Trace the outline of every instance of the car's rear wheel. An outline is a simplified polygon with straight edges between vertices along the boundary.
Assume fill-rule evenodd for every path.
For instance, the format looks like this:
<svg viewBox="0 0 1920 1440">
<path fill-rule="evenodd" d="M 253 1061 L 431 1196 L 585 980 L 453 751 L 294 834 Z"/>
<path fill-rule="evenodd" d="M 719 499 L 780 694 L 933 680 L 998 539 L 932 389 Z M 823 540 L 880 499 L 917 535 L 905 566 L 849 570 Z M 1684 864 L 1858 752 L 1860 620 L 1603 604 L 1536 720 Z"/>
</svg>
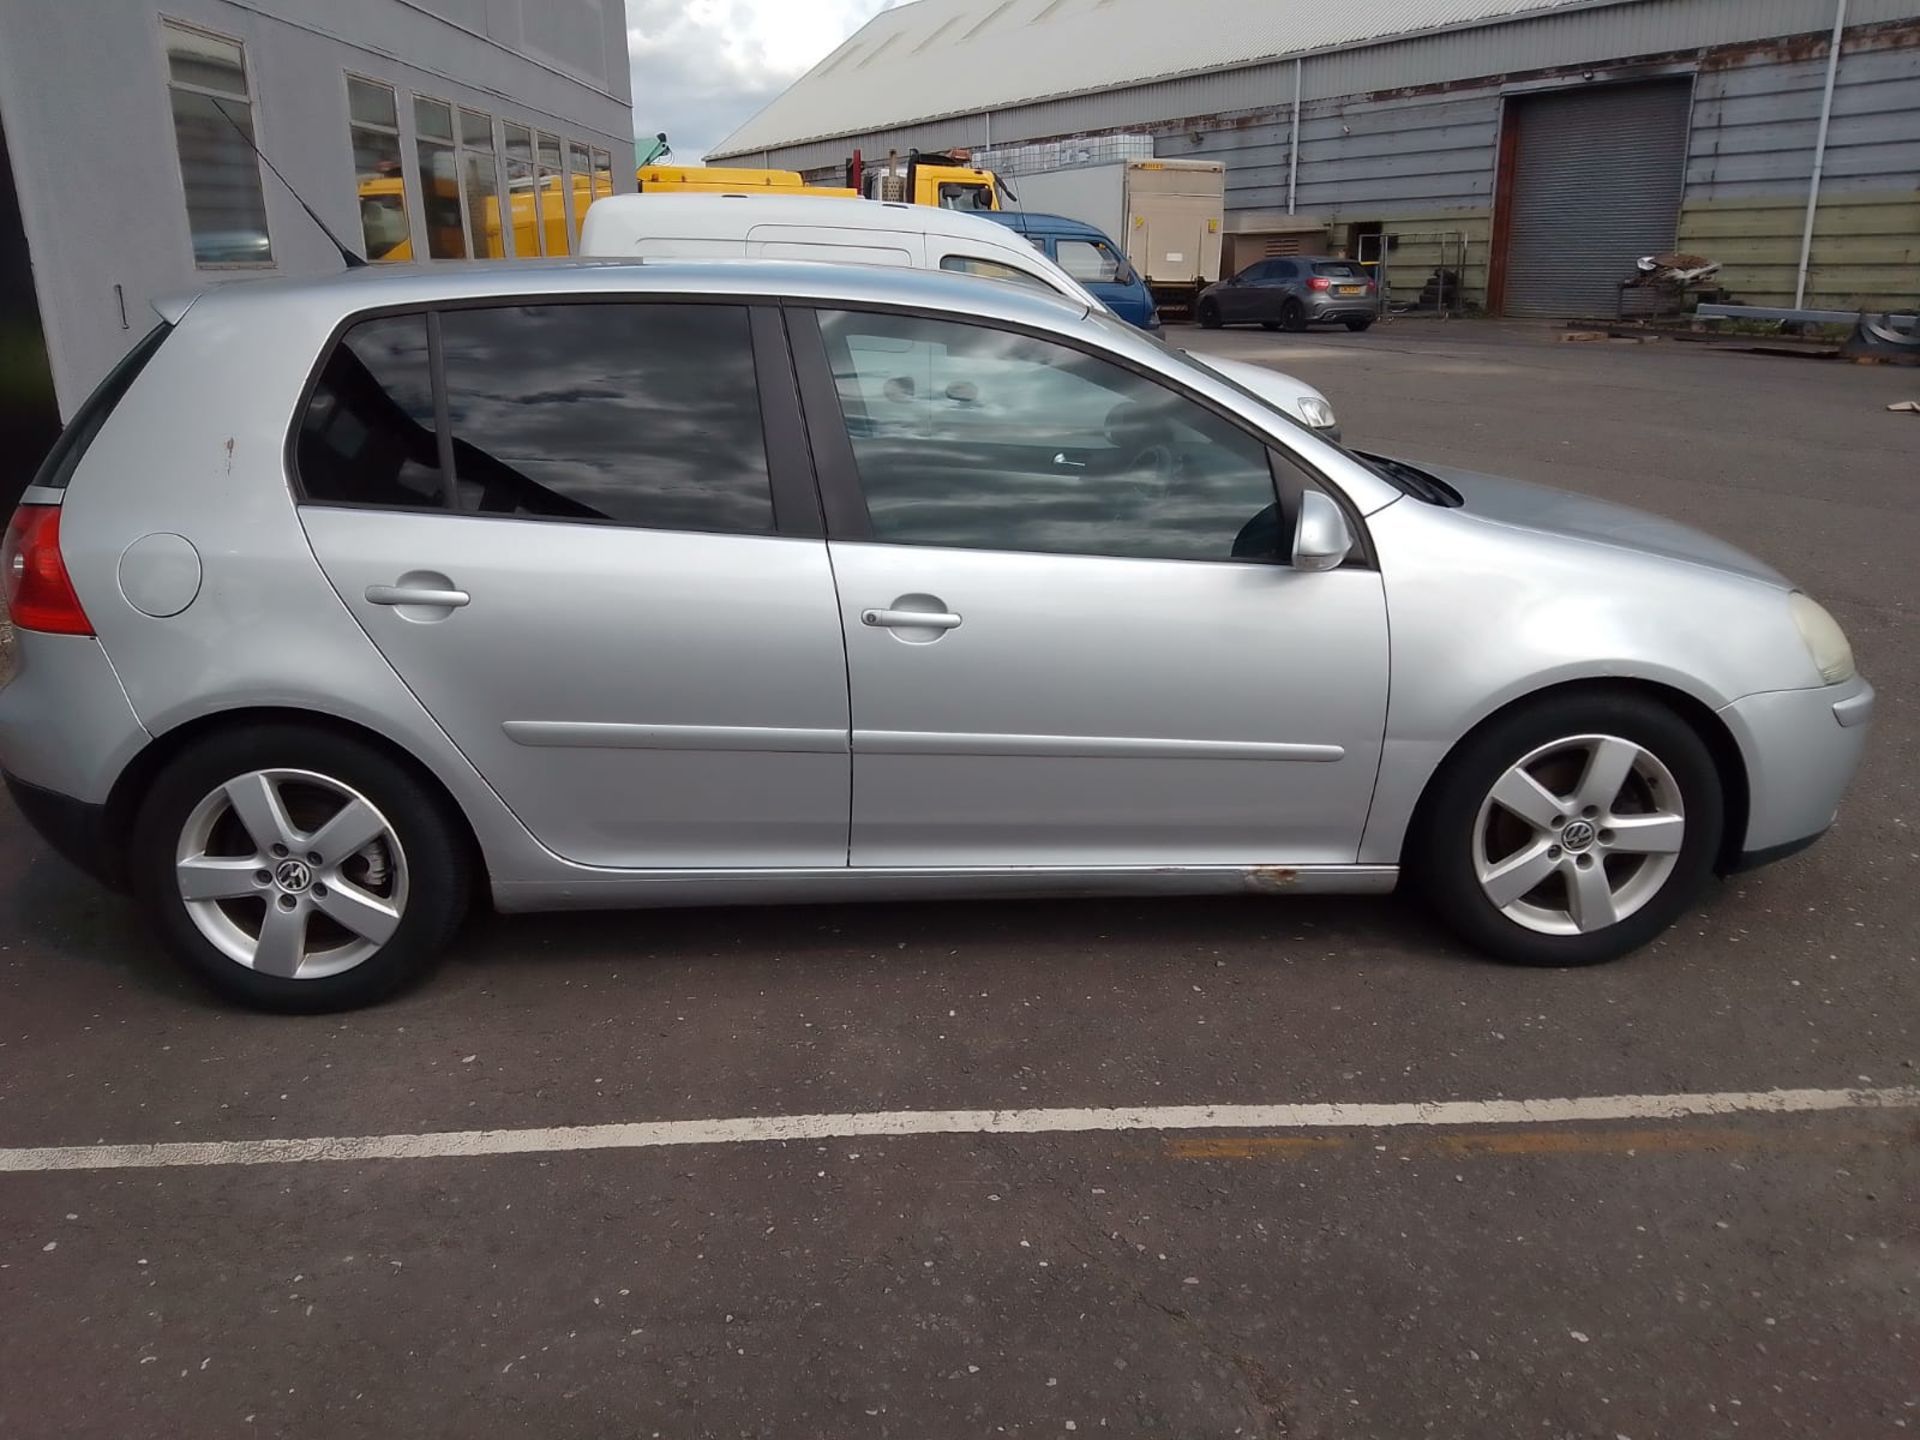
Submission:
<svg viewBox="0 0 1920 1440">
<path fill-rule="evenodd" d="M 438 955 L 466 908 L 469 886 L 467 842 L 440 798 L 403 766 L 371 746 L 328 731 L 288 725 L 211 736 L 172 759 L 153 784 L 134 826 L 130 865 L 136 893 L 153 915 L 170 948 L 223 995 L 262 1008 L 303 1013 L 348 1008 L 381 999 L 422 974 Z"/>
<path fill-rule="evenodd" d="M 1198 323 L 1205 329 L 1216 330 L 1223 327 L 1223 319 L 1217 302 L 1209 300 L 1200 303 L 1197 312 Z"/>
<path fill-rule="evenodd" d="M 1469 738 L 1444 767 L 1426 804 L 1414 864 L 1437 909 L 1466 940 L 1497 958 L 1517 964 L 1558 967 L 1594 964 L 1618 957 L 1652 940 L 1686 909 L 1712 874 L 1724 827 L 1724 791 L 1712 754 L 1691 724 L 1657 700 L 1626 692 L 1596 692 L 1552 698 L 1500 717 Z"/>
<path fill-rule="evenodd" d="M 1280 328 L 1289 332 L 1300 332 L 1306 330 L 1308 324 L 1306 308 L 1298 299 L 1289 298 L 1283 305 L 1280 312 L 1279 323 Z"/>
</svg>

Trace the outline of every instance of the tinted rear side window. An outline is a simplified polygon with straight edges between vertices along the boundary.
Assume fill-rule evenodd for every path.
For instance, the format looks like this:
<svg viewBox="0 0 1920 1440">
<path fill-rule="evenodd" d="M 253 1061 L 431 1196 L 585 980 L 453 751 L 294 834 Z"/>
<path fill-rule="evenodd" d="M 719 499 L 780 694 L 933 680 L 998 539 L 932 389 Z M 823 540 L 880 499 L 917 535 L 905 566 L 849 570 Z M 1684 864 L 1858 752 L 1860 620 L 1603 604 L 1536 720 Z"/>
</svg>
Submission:
<svg viewBox="0 0 1920 1440">
<path fill-rule="evenodd" d="M 454 310 L 440 316 L 458 505 L 463 512 L 610 521 L 647 528 L 770 534 L 774 518 L 748 311 L 738 306 L 635 303 L 585 303 Z"/>
<path fill-rule="evenodd" d="M 345 504 L 411 508 L 443 506 L 445 492 L 437 452 L 426 316 L 412 315 L 368 320 L 347 331 L 327 360 L 307 406 L 298 438 L 297 461 L 301 486 L 309 499 Z"/>
<path fill-rule="evenodd" d="M 101 381 L 54 443 L 31 482 L 32 486 L 56 489 L 66 488 L 86 451 L 104 423 L 173 328 L 164 322 L 144 336 Z"/>
</svg>

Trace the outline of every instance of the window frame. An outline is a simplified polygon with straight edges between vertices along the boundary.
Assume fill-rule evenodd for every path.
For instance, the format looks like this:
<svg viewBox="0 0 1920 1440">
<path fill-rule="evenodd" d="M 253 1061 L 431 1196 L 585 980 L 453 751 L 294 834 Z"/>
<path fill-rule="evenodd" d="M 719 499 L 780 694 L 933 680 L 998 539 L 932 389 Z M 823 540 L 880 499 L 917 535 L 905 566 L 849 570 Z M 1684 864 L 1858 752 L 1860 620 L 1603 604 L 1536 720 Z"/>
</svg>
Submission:
<svg viewBox="0 0 1920 1440">
<path fill-rule="evenodd" d="M 781 305 L 805 416 L 827 538 L 835 542 L 895 544 L 875 537 L 849 431 L 819 319 L 820 310 L 912 318 L 1000 331 L 1055 345 L 1107 363 L 1171 391 L 1247 436 L 1265 450 L 1275 495 L 1284 515 L 1307 489 L 1325 494 L 1341 507 L 1356 542 L 1344 568 L 1377 569 L 1377 558 L 1365 520 L 1339 486 L 1306 460 L 1222 404 L 1167 373 L 1069 335 L 1013 321 L 972 317 L 923 307 L 812 300 Z M 1290 553 L 1265 559 L 1184 560 L 1165 557 L 1126 557 L 1066 551 L 987 550 L 972 547 L 916 546 L 925 549 L 1029 556 L 1052 560 L 1137 560 L 1144 563 L 1230 565 L 1291 569 Z"/>
<path fill-rule="evenodd" d="M 651 534 L 714 534 L 743 539 L 826 539 L 826 527 L 793 364 L 775 298 L 751 296 L 611 291 L 558 294 L 532 292 L 413 301 L 359 309 L 341 318 L 329 331 L 301 386 L 283 444 L 283 464 L 290 497 L 297 507 L 440 516 L 452 521 L 586 526 L 644 531 Z M 641 526 L 615 519 L 469 512 L 458 508 L 439 316 L 455 311 L 575 304 L 717 305 L 747 311 L 774 523 L 769 531 L 669 529 Z M 436 431 L 442 470 L 442 504 L 435 506 L 376 506 L 308 496 L 299 474 L 299 438 L 312 397 L 336 348 L 351 329 L 365 321 L 418 314 L 426 318 Z"/>
<path fill-rule="evenodd" d="M 172 149 L 194 271 L 260 273 L 279 270 L 279 261 L 275 252 L 272 221 L 260 156 L 266 148 L 261 142 L 259 108 L 252 94 L 254 74 L 246 41 L 203 24 L 162 12 L 157 15 L 158 60 L 167 102 L 167 127 L 172 136 Z M 217 100 L 236 101 L 246 106 L 253 171 L 260 196 L 261 220 L 267 241 L 266 259 L 201 262 L 195 253 L 193 213 L 187 201 L 186 161 L 181 151 L 171 96 L 175 90 Z M 173 79 L 168 31 L 178 31 L 231 45 L 239 51 L 245 86 L 244 96 Z"/>
</svg>

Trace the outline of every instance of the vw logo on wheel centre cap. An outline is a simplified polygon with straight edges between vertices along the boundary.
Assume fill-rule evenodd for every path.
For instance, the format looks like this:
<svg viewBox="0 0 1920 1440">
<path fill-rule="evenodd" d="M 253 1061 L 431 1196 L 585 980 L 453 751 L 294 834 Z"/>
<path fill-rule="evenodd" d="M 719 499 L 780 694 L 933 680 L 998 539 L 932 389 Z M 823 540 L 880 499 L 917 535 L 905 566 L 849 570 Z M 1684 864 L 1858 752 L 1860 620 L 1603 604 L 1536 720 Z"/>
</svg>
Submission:
<svg viewBox="0 0 1920 1440">
<path fill-rule="evenodd" d="M 295 894 L 307 891 L 312 881 L 312 873 L 308 864 L 298 859 L 289 858 L 280 862 L 274 873 L 276 884 L 284 891 Z"/>
</svg>

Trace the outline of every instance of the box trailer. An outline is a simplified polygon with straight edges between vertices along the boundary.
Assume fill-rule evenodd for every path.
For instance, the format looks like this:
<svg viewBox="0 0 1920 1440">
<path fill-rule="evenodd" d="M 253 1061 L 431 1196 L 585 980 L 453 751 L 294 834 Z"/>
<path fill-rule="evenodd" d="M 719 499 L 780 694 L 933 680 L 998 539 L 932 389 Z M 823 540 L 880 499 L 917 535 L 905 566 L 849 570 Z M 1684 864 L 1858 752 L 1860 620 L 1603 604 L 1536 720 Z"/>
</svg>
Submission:
<svg viewBox="0 0 1920 1440">
<path fill-rule="evenodd" d="M 1096 226 L 1115 240 L 1152 290 L 1156 302 L 1169 318 L 1189 318 L 1199 290 L 1220 279 L 1226 166 L 1213 160 L 1135 159 L 1108 164 L 1070 168 L 1011 177 L 1012 208 L 1063 215 Z"/>
</svg>

